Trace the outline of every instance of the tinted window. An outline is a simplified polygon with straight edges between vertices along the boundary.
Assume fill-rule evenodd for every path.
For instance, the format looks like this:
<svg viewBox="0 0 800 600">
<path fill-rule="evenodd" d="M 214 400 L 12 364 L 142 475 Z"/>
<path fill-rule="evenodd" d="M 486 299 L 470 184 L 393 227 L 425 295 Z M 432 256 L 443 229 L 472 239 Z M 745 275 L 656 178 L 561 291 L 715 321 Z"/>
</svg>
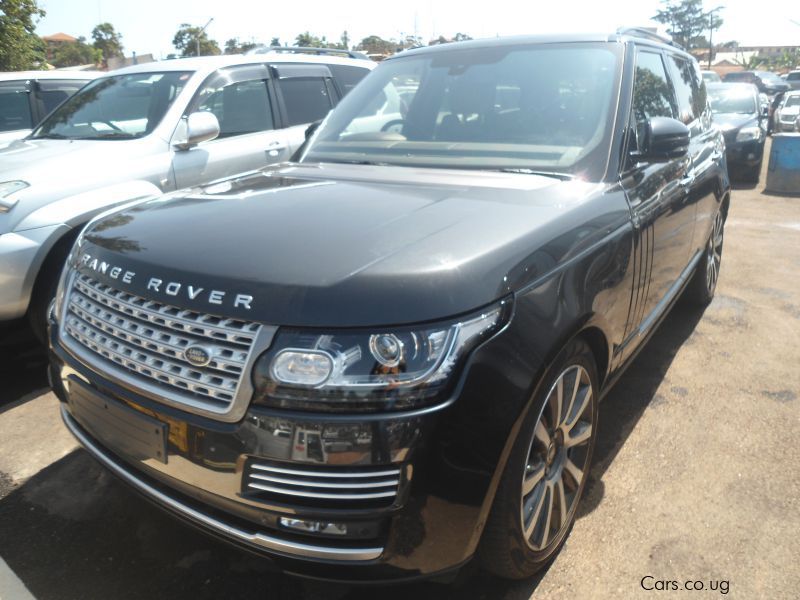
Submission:
<svg viewBox="0 0 800 600">
<path fill-rule="evenodd" d="M 251 80 L 227 84 L 218 80 L 205 88 L 198 94 L 198 104 L 196 110 L 212 112 L 218 119 L 220 126 L 220 137 L 227 137 L 270 130 L 274 128 L 271 109 L 265 80 Z"/>
<path fill-rule="evenodd" d="M 637 57 L 634 88 L 634 110 L 637 123 L 642 124 L 649 118 L 654 116 L 677 117 L 677 109 L 660 54 L 648 52 L 640 52 Z"/>
<path fill-rule="evenodd" d="M 0 132 L 10 131 L 22 129 L 28 129 L 32 127 L 32 118 L 29 101 L 29 96 L 25 89 L 24 85 L 17 83 L 0 83 Z"/>
<path fill-rule="evenodd" d="M 792 72 L 788 74 L 786 79 L 790 81 L 800 80 L 800 72 Z"/>
<path fill-rule="evenodd" d="M 679 119 L 685 124 L 689 123 L 699 116 L 702 112 L 702 108 L 698 111 L 696 106 L 695 91 L 697 87 L 694 77 L 695 75 L 693 65 L 687 61 L 671 54 L 668 59 L 679 112 Z"/>
<path fill-rule="evenodd" d="M 321 78 L 288 78 L 279 80 L 281 90 L 287 114 L 289 126 L 310 123 L 324 118 L 331 108 L 332 104 L 325 81 Z"/>
<path fill-rule="evenodd" d="M 338 84 L 343 95 L 345 95 L 370 72 L 365 68 L 341 65 L 331 64 L 328 66 Z"/>
<path fill-rule="evenodd" d="M 127 139 L 141 137 L 150 133 L 160 122 L 167 110 L 189 79 L 191 73 L 179 72 L 160 72 L 111 76 L 94 80 L 58 107 L 34 132 L 33 137 L 54 137 L 74 139 Z"/>
<path fill-rule="evenodd" d="M 459 49 L 393 58 L 368 75 L 330 115 L 302 160 L 339 162 L 368 161 L 392 164 L 452 168 L 525 168 L 578 173 L 587 177 L 599 177 L 605 170 L 620 73 L 618 45 L 588 43 L 523 45 Z"/>
<path fill-rule="evenodd" d="M 45 115 L 51 112 L 63 102 L 71 96 L 88 82 L 84 80 L 67 80 L 65 81 L 49 80 L 47 81 L 40 81 L 38 85 L 39 89 L 39 96 L 42 102 L 42 113 Z"/>
</svg>

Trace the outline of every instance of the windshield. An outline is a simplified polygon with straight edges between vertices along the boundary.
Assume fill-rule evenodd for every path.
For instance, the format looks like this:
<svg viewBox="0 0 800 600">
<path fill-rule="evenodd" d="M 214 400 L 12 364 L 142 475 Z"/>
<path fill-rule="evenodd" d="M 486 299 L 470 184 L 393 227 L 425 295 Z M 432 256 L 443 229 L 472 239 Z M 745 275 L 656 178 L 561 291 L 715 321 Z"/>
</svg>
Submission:
<svg viewBox="0 0 800 600">
<path fill-rule="evenodd" d="M 620 47 L 609 44 L 546 44 L 453 49 L 388 60 L 364 79 L 326 119 L 301 160 L 305 162 L 344 162 L 473 169 L 526 169 L 579 175 L 588 179 L 599 179 L 604 173 L 608 157 L 613 116 L 620 75 Z"/>
<path fill-rule="evenodd" d="M 138 138 L 150 133 L 158 124 L 191 75 L 187 72 L 161 72 L 112 76 L 94 80 L 64 103 L 41 124 L 33 134 L 33 138 L 85 139 L 127 139 Z"/>
<path fill-rule="evenodd" d="M 20 81 L 18 82 L 4 82 L 0 83 L 0 132 L 28 129 L 32 128 L 32 120 L 31 109 L 29 101 L 29 96 L 24 82 Z"/>
<path fill-rule="evenodd" d="M 756 103 L 753 94 L 747 91 L 737 90 L 709 89 L 709 101 L 714 114 L 734 113 L 749 114 L 756 113 Z"/>
<path fill-rule="evenodd" d="M 788 96 L 783 107 L 787 107 L 785 108 L 796 106 L 800 106 L 800 96 L 795 95 L 793 96 Z"/>
</svg>

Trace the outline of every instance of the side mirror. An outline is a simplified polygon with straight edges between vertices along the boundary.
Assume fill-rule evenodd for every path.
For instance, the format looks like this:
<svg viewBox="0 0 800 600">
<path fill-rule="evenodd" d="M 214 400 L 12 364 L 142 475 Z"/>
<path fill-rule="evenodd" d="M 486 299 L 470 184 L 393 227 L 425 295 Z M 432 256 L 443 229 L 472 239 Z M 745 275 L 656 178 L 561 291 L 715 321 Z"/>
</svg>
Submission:
<svg viewBox="0 0 800 600">
<path fill-rule="evenodd" d="M 682 123 L 676 119 L 665 117 L 652 117 L 647 122 L 645 135 L 644 146 L 635 156 L 636 160 L 654 162 L 666 162 L 670 160 L 681 158 L 687 155 L 690 139 L 690 130 Z"/>
<path fill-rule="evenodd" d="M 183 118 L 183 135 L 178 135 L 178 141 L 173 145 L 183 150 L 188 149 L 202 142 L 215 139 L 220 133 L 220 126 L 217 118 L 213 113 L 206 111 L 197 111 Z"/>
</svg>

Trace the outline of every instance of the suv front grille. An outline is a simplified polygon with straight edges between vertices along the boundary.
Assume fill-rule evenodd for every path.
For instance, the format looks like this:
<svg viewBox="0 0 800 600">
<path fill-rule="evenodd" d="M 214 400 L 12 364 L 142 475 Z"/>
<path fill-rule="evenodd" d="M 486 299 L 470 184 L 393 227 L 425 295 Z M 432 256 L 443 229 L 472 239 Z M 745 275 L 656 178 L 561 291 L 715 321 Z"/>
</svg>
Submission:
<svg viewBox="0 0 800 600">
<path fill-rule="evenodd" d="M 389 507 L 395 503 L 401 479 L 401 469 L 395 466 L 351 467 L 308 467 L 295 464 L 275 463 L 258 459 L 247 462 L 243 478 L 243 494 L 257 500 L 275 502 L 279 504 L 324 509 L 346 508 L 351 509 L 372 509 Z"/>
<path fill-rule="evenodd" d="M 89 350 L 97 367 L 122 367 L 127 382 L 136 387 L 146 386 L 151 389 L 153 385 L 169 400 L 221 413 L 228 411 L 237 396 L 260 326 L 256 323 L 218 317 L 178 308 L 120 291 L 82 274 L 75 273 L 64 313 L 63 330 L 72 341 Z M 199 344 L 211 355 L 211 362 L 204 367 L 193 366 L 184 356 L 185 348 Z"/>
</svg>

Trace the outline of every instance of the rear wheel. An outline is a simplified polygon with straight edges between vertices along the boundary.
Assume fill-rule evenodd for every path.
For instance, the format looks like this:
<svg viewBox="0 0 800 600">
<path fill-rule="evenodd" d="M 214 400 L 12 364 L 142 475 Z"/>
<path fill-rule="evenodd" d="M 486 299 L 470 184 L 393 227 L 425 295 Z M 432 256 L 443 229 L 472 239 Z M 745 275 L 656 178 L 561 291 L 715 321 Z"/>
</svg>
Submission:
<svg viewBox="0 0 800 600">
<path fill-rule="evenodd" d="M 720 210 L 715 216 L 713 228 L 704 252 L 696 268 L 692 279 L 686 291 L 686 297 L 691 303 L 703 306 L 708 305 L 713 299 L 720 272 L 722 251 L 724 238 L 724 215 Z"/>
<path fill-rule="evenodd" d="M 499 576 L 514 579 L 528 578 L 542 567 L 562 546 L 572 526 L 579 501 L 587 481 L 596 434 L 597 412 L 597 379 L 595 363 L 589 345 L 579 339 L 570 343 L 556 361 L 550 375 L 533 401 L 533 406 L 542 408 L 530 413 L 526 418 L 504 472 L 479 550 L 479 557 L 484 568 Z"/>
</svg>

